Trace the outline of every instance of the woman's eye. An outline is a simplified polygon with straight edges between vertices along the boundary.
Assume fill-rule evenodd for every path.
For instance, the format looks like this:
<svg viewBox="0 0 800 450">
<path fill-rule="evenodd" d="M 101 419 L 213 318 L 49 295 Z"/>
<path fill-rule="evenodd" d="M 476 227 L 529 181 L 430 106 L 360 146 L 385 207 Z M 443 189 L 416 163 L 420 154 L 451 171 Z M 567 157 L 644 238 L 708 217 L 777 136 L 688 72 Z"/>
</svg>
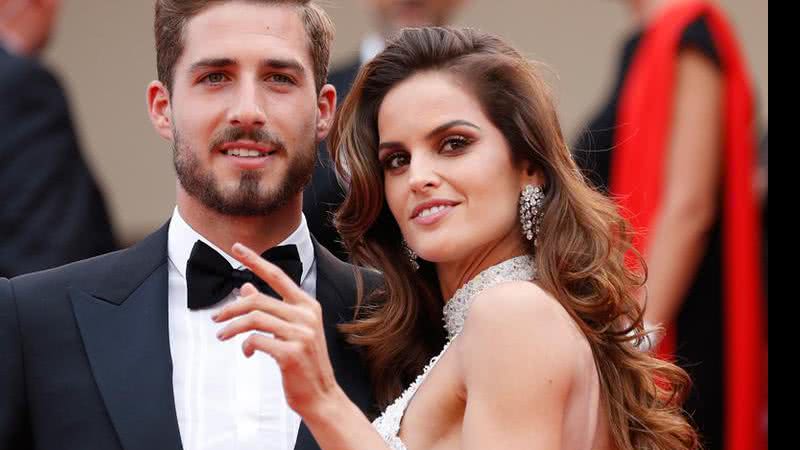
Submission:
<svg viewBox="0 0 800 450">
<path fill-rule="evenodd" d="M 399 153 L 395 153 L 384 159 L 383 164 L 385 170 L 392 170 L 397 169 L 404 166 L 408 164 L 408 158 L 406 155 Z"/>
<path fill-rule="evenodd" d="M 445 139 L 442 144 L 442 151 L 447 152 L 460 150 L 469 145 L 472 141 L 466 137 L 460 136 L 456 136 Z"/>
</svg>

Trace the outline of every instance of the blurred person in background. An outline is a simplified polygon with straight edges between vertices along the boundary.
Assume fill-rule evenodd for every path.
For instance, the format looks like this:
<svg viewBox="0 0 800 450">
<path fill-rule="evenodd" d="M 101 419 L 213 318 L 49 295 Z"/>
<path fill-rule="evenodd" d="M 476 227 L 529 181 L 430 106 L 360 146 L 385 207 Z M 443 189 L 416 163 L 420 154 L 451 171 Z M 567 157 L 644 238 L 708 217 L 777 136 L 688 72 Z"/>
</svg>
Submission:
<svg viewBox="0 0 800 450">
<path fill-rule="evenodd" d="M 0 0 L 0 240 L 0 277 L 8 277 L 49 268 L 114 250 L 116 246 L 107 210 L 98 186 L 81 154 L 64 92 L 56 79 L 38 60 L 38 56 L 47 44 L 57 19 L 60 0 Z"/>
<path fill-rule="evenodd" d="M 336 88 L 340 105 L 349 91 L 359 69 L 384 49 L 386 40 L 402 28 L 435 25 L 439 26 L 449 24 L 466 0 L 360 0 L 365 4 L 374 20 L 375 30 L 362 41 L 359 51 L 349 62 L 331 72 L 329 82 Z M 349 257 L 340 242 L 340 237 L 332 223 L 333 213 L 341 203 L 344 197 L 344 190 L 337 181 L 326 144 L 319 146 L 318 160 L 311 183 L 305 190 L 303 208 L 311 230 L 323 246 L 327 248 L 344 261 Z"/>
<path fill-rule="evenodd" d="M 756 139 L 753 95 L 749 75 L 732 27 L 722 11 L 709 2 L 686 0 L 625 0 L 639 29 L 625 42 L 617 82 L 608 102 L 590 122 L 574 149 L 588 178 L 618 201 L 623 212 L 641 234 L 636 246 L 645 256 L 649 270 L 645 319 L 650 328 L 662 325 L 668 330 L 657 351 L 665 357 L 674 358 L 691 373 L 695 387 L 686 407 L 698 425 L 707 449 L 761 450 L 767 447 L 761 422 L 765 365 L 764 329 L 759 246 L 759 211 L 754 190 Z"/>
</svg>

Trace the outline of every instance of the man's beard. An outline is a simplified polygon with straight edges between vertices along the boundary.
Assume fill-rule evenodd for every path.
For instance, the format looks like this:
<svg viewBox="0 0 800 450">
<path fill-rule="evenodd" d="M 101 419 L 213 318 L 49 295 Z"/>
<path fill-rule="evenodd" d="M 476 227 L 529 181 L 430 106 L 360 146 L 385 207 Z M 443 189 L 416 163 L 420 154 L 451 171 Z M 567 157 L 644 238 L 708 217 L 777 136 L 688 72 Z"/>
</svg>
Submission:
<svg viewBox="0 0 800 450">
<path fill-rule="evenodd" d="M 283 207 L 309 183 L 316 163 L 316 142 L 312 139 L 305 148 L 298 148 L 288 151 L 279 138 L 264 130 L 245 131 L 240 128 L 227 128 L 213 138 L 208 150 L 212 152 L 224 143 L 242 140 L 250 140 L 263 145 L 267 145 L 277 150 L 286 152 L 289 158 L 289 165 L 284 178 L 273 188 L 269 189 L 261 186 L 262 170 L 242 170 L 237 189 L 224 189 L 218 182 L 211 170 L 203 167 L 198 157 L 188 146 L 184 145 L 178 131 L 174 129 L 173 159 L 178 179 L 185 191 L 207 207 L 223 215 L 236 216 L 259 216 L 268 215 Z"/>
</svg>

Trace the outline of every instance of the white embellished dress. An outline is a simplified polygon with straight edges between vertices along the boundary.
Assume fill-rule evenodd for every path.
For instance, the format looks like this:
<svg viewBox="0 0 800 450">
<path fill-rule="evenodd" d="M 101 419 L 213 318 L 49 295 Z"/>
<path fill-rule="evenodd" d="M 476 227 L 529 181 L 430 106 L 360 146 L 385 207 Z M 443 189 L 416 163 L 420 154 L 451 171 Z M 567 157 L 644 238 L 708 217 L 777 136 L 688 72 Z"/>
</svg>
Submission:
<svg viewBox="0 0 800 450">
<path fill-rule="evenodd" d="M 483 291 L 504 282 L 519 281 L 531 281 L 535 279 L 535 270 L 533 256 L 519 256 L 500 263 L 485 270 L 461 287 L 445 305 L 444 310 L 444 325 L 448 333 L 448 341 L 440 353 L 432 359 L 417 378 L 373 423 L 377 430 L 392 450 L 408 450 L 398 436 L 402 419 L 410 402 L 423 382 L 462 330 L 472 301 Z"/>
</svg>

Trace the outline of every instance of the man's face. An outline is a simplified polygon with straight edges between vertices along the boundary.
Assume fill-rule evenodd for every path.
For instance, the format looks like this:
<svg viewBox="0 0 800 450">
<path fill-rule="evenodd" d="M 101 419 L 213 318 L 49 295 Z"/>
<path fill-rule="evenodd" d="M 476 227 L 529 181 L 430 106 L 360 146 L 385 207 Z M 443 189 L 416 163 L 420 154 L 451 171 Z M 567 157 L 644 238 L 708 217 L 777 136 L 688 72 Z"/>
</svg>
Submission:
<svg viewBox="0 0 800 450">
<path fill-rule="evenodd" d="M 277 5 L 259 5 L 246 2 L 231 2 L 210 7 L 190 20 L 184 30 L 184 51 L 175 65 L 173 86 L 167 114 L 171 117 L 171 137 L 174 149 L 174 160 L 179 181 L 185 191 L 209 208 L 225 215 L 250 216 L 268 214 L 283 206 L 302 191 L 313 171 L 317 142 L 325 136 L 318 126 L 320 104 L 315 86 L 313 65 L 306 33 L 300 17 L 294 8 Z"/>
<path fill-rule="evenodd" d="M 395 31 L 405 27 L 413 27 L 435 25 L 447 25 L 458 8 L 464 0 L 368 0 L 377 14 L 382 26 L 389 31 Z"/>
</svg>

